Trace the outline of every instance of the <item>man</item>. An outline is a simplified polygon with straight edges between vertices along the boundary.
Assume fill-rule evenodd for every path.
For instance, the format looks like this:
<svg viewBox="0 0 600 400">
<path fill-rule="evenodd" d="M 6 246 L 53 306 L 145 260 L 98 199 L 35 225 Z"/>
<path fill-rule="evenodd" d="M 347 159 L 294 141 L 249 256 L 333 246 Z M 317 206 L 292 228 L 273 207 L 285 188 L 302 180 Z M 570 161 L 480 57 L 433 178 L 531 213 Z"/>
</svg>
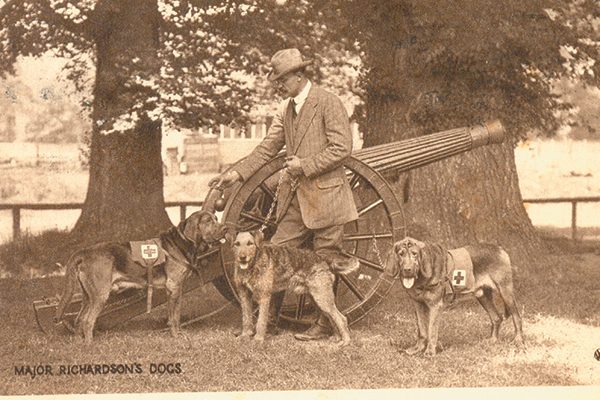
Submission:
<svg viewBox="0 0 600 400">
<path fill-rule="evenodd" d="M 278 227 L 270 242 L 276 244 L 283 244 L 298 247 L 312 234 L 314 251 L 325 257 L 335 257 L 341 253 L 344 224 L 358 218 L 356 207 L 342 164 L 352 151 L 352 136 L 347 114 L 342 103 L 338 97 L 312 84 L 305 74 L 305 67 L 313 61 L 304 61 L 298 49 L 286 49 L 277 52 L 271 59 L 271 70 L 267 77 L 285 96 L 266 137 L 238 167 L 209 181 L 210 187 L 225 188 L 238 181 L 247 179 L 280 151 L 285 144 L 287 174 L 280 190 L 277 206 Z M 298 340 L 317 340 L 330 336 L 331 330 L 326 317 L 322 315 L 305 333 L 294 335 Z M 275 303 L 281 305 L 282 296 Z M 297 185 L 291 183 L 297 179 Z"/>
</svg>

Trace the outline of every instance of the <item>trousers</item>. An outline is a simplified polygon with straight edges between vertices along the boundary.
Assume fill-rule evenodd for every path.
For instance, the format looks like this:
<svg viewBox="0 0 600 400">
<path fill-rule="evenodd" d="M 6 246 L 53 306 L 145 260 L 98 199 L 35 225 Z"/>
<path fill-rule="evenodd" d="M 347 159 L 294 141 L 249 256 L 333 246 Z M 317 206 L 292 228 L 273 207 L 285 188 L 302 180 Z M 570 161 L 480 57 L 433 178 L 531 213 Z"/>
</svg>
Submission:
<svg viewBox="0 0 600 400">
<path fill-rule="evenodd" d="M 338 225 L 317 229 L 311 229 L 307 228 L 303 221 L 297 196 L 294 194 L 287 210 L 279 223 L 275 233 L 270 240 L 272 244 L 281 245 L 285 245 L 293 247 L 301 247 L 312 235 L 312 249 L 318 254 L 327 259 L 341 255 L 344 226 Z M 277 319 L 283 302 L 285 292 L 281 292 L 274 295 L 274 314 Z M 325 327 L 329 326 L 329 320 L 320 313 L 315 323 Z M 334 285 L 334 291 L 336 290 L 338 279 L 337 276 Z"/>
</svg>

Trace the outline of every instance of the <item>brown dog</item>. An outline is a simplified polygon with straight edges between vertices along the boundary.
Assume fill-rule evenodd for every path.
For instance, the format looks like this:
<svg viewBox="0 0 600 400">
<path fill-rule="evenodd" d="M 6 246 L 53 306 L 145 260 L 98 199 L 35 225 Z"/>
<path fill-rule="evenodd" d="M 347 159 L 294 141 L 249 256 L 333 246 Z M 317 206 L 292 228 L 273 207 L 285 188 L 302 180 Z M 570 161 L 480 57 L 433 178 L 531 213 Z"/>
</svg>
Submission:
<svg viewBox="0 0 600 400">
<path fill-rule="evenodd" d="M 129 243 L 106 242 L 97 244 L 77 251 L 71 256 L 66 265 L 66 281 L 64 291 L 56 312 L 55 322 L 58 323 L 62 320 L 66 306 L 70 301 L 76 287 L 81 286 L 83 294 L 83 304 L 76 321 L 76 328 L 81 331 L 87 343 L 92 342 L 94 325 L 111 292 L 116 292 L 131 288 L 143 289 L 148 287 L 147 269 L 133 260 Z M 190 272 L 197 253 L 208 250 L 211 244 L 218 242 L 225 234 L 225 226 L 219 223 L 213 213 L 206 211 L 197 211 L 179 224 L 160 235 L 161 244 L 166 253 L 166 261 L 155 270 L 152 282 L 154 287 L 166 288 L 168 296 L 168 324 L 173 335 L 178 335 L 180 328 L 180 317 L 183 283 Z"/>
<path fill-rule="evenodd" d="M 264 341 L 266 333 L 271 298 L 274 293 L 289 289 L 298 294 L 308 292 L 316 304 L 336 328 L 340 337 L 342 346 L 350 344 L 350 334 L 346 317 L 335 306 L 335 295 L 333 289 L 334 273 L 347 274 L 359 268 L 358 259 L 328 261 L 311 251 L 285 246 L 263 243 L 263 236 L 260 231 L 238 233 L 233 243 L 235 259 L 234 284 L 240 299 L 242 310 L 242 338 L 253 336 L 252 298 L 258 303 L 259 311 L 254 340 Z"/>
<path fill-rule="evenodd" d="M 438 245 L 432 245 L 407 237 L 394 244 L 388 260 L 395 275 L 402 279 L 403 284 L 414 304 L 416 310 L 418 339 L 414 346 L 405 351 L 410 355 L 425 351 L 425 355 L 435 355 L 437 351 L 438 333 L 438 319 L 440 311 L 449 303 L 445 292 L 449 286 L 448 252 Z M 503 317 L 499 313 L 494 303 L 495 294 L 501 300 L 504 306 L 505 317 L 512 316 L 515 332 L 514 342 L 519 346 L 523 343 L 522 323 L 515 301 L 513 292 L 512 269 L 508 254 L 500 246 L 489 244 L 479 244 L 465 247 L 472 264 L 474 283 L 473 291 L 477 299 L 489 315 L 492 325 L 490 338 L 496 342 Z"/>
</svg>

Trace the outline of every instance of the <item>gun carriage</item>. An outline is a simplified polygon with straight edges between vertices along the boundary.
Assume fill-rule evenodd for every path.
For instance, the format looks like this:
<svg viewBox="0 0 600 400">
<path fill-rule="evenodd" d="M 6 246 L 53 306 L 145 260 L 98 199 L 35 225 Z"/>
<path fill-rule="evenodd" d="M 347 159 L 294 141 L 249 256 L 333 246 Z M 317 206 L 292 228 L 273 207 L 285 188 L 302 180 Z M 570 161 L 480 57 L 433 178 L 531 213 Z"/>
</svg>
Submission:
<svg viewBox="0 0 600 400">
<path fill-rule="evenodd" d="M 406 227 L 402 205 L 384 177 L 386 173 L 408 171 L 486 145 L 503 142 L 504 129 L 498 120 L 486 124 L 459 128 L 357 150 L 344 163 L 360 218 L 345 225 L 343 243 L 344 253 L 357 257 L 360 262 L 359 270 L 341 278 L 336 295 L 336 303 L 351 325 L 361 319 L 383 300 L 392 287 L 394 279 L 385 266 L 385 258 L 392 244 L 406 235 Z M 281 154 L 266 164 L 247 180 L 224 193 L 210 189 L 205 199 L 203 208 L 222 212 L 221 221 L 240 229 L 255 229 L 264 226 L 267 239 L 273 234 L 277 226 L 276 213 L 269 213 L 274 201 L 279 174 L 284 167 L 285 156 Z M 228 244 L 207 251 L 197 261 L 197 273 L 186 281 L 183 291 L 187 292 L 211 282 L 223 297 L 235 303 L 236 297 L 231 280 L 233 272 L 233 254 Z M 96 323 L 100 329 L 108 329 L 145 312 L 147 308 L 146 290 L 131 289 L 111 296 Z M 280 316 L 280 324 L 307 324 L 315 317 L 311 299 L 304 295 L 287 294 Z M 59 300 L 55 297 L 33 301 L 38 326 L 46 333 L 56 328 L 53 318 Z M 73 321 L 81 306 L 81 297 L 75 296 L 67 309 L 66 328 Z M 187 323 L 203 319 L 221 310 L 216 308 L 187 317 Z M 165 292 L 158 289 L 151 298 L 153 308 L 167 301 Z"/>
</svg>

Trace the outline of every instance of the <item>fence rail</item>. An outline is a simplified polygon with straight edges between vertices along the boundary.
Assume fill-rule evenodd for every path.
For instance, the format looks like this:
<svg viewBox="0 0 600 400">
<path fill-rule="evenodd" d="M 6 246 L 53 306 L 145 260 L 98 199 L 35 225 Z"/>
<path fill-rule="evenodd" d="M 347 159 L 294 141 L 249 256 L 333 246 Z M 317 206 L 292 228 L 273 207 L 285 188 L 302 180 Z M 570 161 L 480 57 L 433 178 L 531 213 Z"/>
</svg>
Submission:
<svg viewBox="0 0 600 400">
<path fill-rule="evenodd" d="M 5 204 L 0 203 L 0 210 L 12 210 L 13 226 L 13 239 L 19 239 L 21 232 L 21 209 L 34 210 L 64 210 L 81 209 L 84 204 L 82 203 L 3 203 Z M 177 201 L 175 202 L 165 202 L 165 208 L 170 207 L 179 207 L 180 220 L 186 219 L 187 206 L 196 206 L 200 207 L 203 205 L 203 201 Z"/>
<path fill-rule="evenodd" d="M 572 197 L 550 198 L 523 199 L 523 203 L 531 203 L 529 204 L 538 203 L 571 203 L 571 238 L 576 241 L 577 237 L 577 203 L 594 202 L 600 202 L 600 196 L 589 196 L 587 197 Z"/>
<path fill-rule="evenodd" d="M 21 209 L 36 210 L 58 210 L 81 209 L 84 203 L 0 203 L 0 210 L 12 210 L 13 226 L 13 239 L 19 238 L 21 233 Z M 600 202 L 600 196 L 589 196 L 587 197 L 570 197 L 524 199 L 523 203 L 527 204 L 542 203 L 571 203 L 571 239 L 577 240 L 577 203 Z M 186 219 L 187 206 L 194 206 L 201 207 L 204 201 L 176 201 L 174 202 L 165 202 L 165 207 L 179 207 L 180 220 Z"/>
</svg>

